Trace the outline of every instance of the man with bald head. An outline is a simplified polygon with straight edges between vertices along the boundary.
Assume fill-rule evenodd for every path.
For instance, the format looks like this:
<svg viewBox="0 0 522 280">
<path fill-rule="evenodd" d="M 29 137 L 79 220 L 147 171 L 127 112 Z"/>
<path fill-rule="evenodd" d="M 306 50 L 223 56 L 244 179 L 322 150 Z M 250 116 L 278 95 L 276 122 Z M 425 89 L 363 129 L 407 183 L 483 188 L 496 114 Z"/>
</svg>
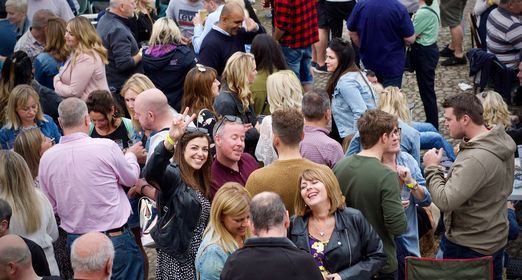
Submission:
<svg viewBox="0 0 522 280">
<path fill-rule="evenodd" d="M 103 280 L 110 279 L 112 272 L 113 259 L 115 254 L 113 245 L 110 239 L 106 236 L 98 232 L 91 232 L 86 234 L 85 234 L 75 240 L 71 247 L 71 262 L 74 273 L 74 279 L 82 279 Z"/>
<path fill-rule="evenodd" d="M 55 212 L 60 218 L 60 227 L 67 232 L 67 243 L 69 247 L 75 239 L 86 233 L 95 231 L 100 232 L 107 236 L 114 244 L 118 244 L 114 260 L 113 273 L 115 279 L 143 279 L 143 257 L 128 226 L 127 221 L 131 213 L 131 207 L 126 194 L 122 186 L 132 187 L 137 182 L 140 172 L 140 167 L 137 161 L 137 156 L 144 156 L 144 150 L 140 142 L 128 148 L 124 154 L 118 145 L 113 140 L 102 138 L 92 138 L 88 136 L 90 120 L 85 102 L 81 99 L 70 97 L 61 102 L 58 108 L 59 116 L 59 123 L 64 133 L 59 143 L 52 147 L 42 156 L 39 167 L 39 180 L 41 189 L 49 199 Z"/>
<path fill-rule="evenodd" d="M 61 279 L 60 277 L 48 276 L 40 278 L 35 272 L 32 266 L 31 257 L 31 252 L 22 238 L 16 235 L 10 234 L 0 237 L 0 279 L 24 280 L 29 279 Z"/>
<path fill-rule="evenodd" d="M 161 90 L 155 88 L 144 91 L 135 98 L 134 108 L 135 114 L 134 118 L 139 121 L 142 129 L 155 131 L 154 132 L 149 141 L 148 150 L 151 151 L 147 156 L 147 161 L 153 152 L 156 146 L 164 140 L 168 133 L 169 128 L 173 119 L 173 115 L 166 96 Z"/>
<path fill-rule="evenodd" d="M 228 58 L 237 51 L 245 52 L 245 45 L 250 44 L 256 35 L 266 32 L 263 26 L 257 24 L 253 19 L 249 18 L 245 19 L 245 13 L 242 7 L 238 3 L 230 2 L 225 4 L 221 13 L 219 21 L 206 36 L 202 42 L 200 52 L 198 56 L 198 62 L 206 66 L 213 67 L 217 71 L 219 76 L 221 76 Z M 246 28 L 242 27 L 245 20 Z"/>
</svg>

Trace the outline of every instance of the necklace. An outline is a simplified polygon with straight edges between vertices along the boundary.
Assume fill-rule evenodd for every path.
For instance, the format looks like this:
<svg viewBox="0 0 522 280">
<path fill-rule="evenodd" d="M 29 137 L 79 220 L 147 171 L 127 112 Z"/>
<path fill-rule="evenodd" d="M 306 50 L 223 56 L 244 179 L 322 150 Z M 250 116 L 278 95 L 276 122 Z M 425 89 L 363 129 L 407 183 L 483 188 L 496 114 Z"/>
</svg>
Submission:
<svg viewBox="0 0 522 280">
<path fill-rule="evenodd" d="M 325 231 L 320 229 L 316 224 L 318 223 L 316 219 L 313 219 L 313 221 L 315 222 L 311 223 L 314 228 L 318 231 L 320 236 L 323 237 L 324 237 L 325 233 Z M 312 219 L 309 220 L 312 221 Z"/>
</svg>

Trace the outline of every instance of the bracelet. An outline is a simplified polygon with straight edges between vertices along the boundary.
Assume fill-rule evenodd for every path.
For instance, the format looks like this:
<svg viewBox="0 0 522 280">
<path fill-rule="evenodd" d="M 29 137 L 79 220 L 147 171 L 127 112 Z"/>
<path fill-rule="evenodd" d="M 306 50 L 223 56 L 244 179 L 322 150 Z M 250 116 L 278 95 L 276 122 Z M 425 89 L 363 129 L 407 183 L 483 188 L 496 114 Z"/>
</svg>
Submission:
<svg viewBox="0 0 522 280">
<path fill-rule="evenodd" d="M 143 195 L 143 191 L 146 186 L 151 186 L 148 184 L 144 184 L 140 189 L 140 194 Z"/>
<path fill-rule="evenodd" d="M 166 139 L 169 144 L 173 146 L 175 146 L 175 142 L 174 141 L 170 136 L 171 135 L 167 134 Z"/>
<path fill-rule="evenodd" d="M 417 187 L 418 183 L 415 181 L 412 183 L 406 184 L 406 186 L 410 189 L 414 190 L 418 188 Z"/>
</svg>

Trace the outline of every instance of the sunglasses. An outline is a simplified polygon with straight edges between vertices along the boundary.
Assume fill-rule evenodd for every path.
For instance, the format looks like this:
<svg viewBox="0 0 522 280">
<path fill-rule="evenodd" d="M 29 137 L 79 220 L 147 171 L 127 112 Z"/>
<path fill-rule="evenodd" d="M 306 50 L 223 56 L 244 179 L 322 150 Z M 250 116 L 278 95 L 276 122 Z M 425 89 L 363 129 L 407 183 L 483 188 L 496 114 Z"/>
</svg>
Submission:
<svg viewBox="0 0 522 280">
<path fill-rule="evenodd" d="M 205 73 L 207 70 L 205 66 L 201 64 L 196 64 L 196 67 L 199 72 Z"/>
<path fill-rule="evenodd" d="M 233 122 L 243 124 L 241 118 L 233 115 L 224 115 L 220 121 L 218 121 L 217 126 L 216 126 L 214 131 L 219 131 L 219 129 L 225 124 L 223 123 L 229 122 Z"/>
<path fill-rule="evenodd" d="M 206 134 L 208 134 L 208 130 L 206 128 L 192 127 L 187 127 L 186 129 L 186 133 L 190 133 L 199 132 Z"/>
</svg>

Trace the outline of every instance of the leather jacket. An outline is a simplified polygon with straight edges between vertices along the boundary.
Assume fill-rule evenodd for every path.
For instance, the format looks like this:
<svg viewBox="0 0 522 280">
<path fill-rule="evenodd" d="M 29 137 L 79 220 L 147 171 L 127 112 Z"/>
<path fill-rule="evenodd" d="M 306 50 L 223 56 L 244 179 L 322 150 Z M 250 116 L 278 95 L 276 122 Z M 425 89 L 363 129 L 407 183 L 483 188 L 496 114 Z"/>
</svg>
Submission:
<svg viewBox="0 0 522 280">
<path fill-rule="evenodd" d="M 155 149 L 153 154 L 144 168 L 143 172 L 145 179 L 159 189 L 157 200 L 158 218 L 156 226 L 152 229 L 151 234 L 158 248 L 181 261 L 186 256 L 185 252 L 189 249 L 191 239 L 193 235 L 193 231 L 196 229 L 201 212 L 201 205 L 197 197 L 196 190 L 186 184 L 181 178 L 180 170 L 175 162 L 169 162 L 172 157 L 172 152 L 168 151 L 161 142 Z"/>
<path fill-rule="evenodd" d="M 381 269 L 386 264 L 386 255 L 384 254 L 382 241 L 361 212 L 353 208 L 345 207 L 344 209 L 338 210 L 334 213 L 335 219 L 335 227 L 325 249 L 325 256 L 324 265 L 326 270 L 332 274 L 337 273 L 344 279 L 369 279 Z M 291 223 L 291 227 L 289 231 L 289 237 L 297 247 L 310 253 L 308 226 L 308 220 L 309 216 L 293 216 Z"/>
</svg>

